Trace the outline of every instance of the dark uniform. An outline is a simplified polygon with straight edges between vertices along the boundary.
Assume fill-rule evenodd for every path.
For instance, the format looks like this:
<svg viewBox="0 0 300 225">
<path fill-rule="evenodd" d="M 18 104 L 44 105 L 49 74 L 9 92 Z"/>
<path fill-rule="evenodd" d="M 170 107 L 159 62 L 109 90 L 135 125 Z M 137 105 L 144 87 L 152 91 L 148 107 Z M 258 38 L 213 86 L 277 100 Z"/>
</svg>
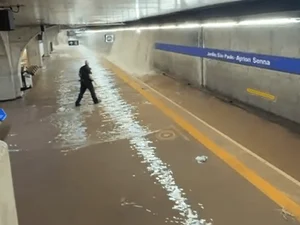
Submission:
<svg viewBox="0 0 300 225">
<path fill-rule="evenodd" d="M 75 104 L 76 106 L 80 106 L 80 102 L 84 94 L 87 89 L 90 91 L 92 99 L 95 104 L 99 103 L 99 101 L 95 93 L 94 87 L 92 82 L 94 81 L 90 78 L 90 74 L 92 74 L 91 69 L 87 64 L 83 66 L 82 66 L 79 71 L 80 81 L 81 85 L 80 88 L 80 92 L 78 96 L 77 100 Z"/>
</svg>

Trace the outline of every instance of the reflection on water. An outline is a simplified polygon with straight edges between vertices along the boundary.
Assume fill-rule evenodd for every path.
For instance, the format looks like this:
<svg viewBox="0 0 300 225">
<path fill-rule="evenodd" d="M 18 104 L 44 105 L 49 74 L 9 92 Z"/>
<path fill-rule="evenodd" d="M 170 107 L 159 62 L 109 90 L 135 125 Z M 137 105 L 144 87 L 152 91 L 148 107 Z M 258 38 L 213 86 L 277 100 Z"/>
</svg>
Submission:
<svg viewBox="0 0 300 225">
<path fill-rule="evenodd" d="M 142 126 L 136 118 L 134 107 L 126 102 L 121 96 L 115 84 L 114 75 L 99 64 L 95 55 L 94 54 L 82 46 L 81 50 L 83 55 L 87 55 L 91 56 L 88 60 L 93 68 L 94 79 L 98 87 L 96 90 L 97 94 L 101 97 L 103 110 L 110 116 L 117 128 L 117 133 L 126 135 L 125 136 L 129 139 L 132 150 L 137 152 L 138 155 L 142 158 L 142 162 L 146 164 L 149 172 L 160 184 L 162 188 L 166 190 L 169 198 L 174 204 L 173 209 L 179 212 L 182 218 L 177 220 L 177 223 L 188 225 L 198 225 L 202 224 L 207 225 L 211 223 L 203 219 L 199 219 L 198 213 L 191 208 L 184 192 L 175 182 L 172 171 L 168 167 L 156 154 L 156 148 L 150 140 L 146 137 L 149 132 L 147 128 Z"/>
<path fill-rule="evenodd" d="M 56 85 L 58 86 L 57 103 L 58 108 L 54 114 L 52 114 L 50 118 L 53 125 L 58 128 L 59 132 L 54 141 L 59 145 L 56 147 L 60 148 L 62 153 L 66 154 L 69 152 L 80 149 L 87 146 L 107 142 L 111 142 L 124 139 L 128 139 L 128 133 L 123 131 L 125 130 L 112 119 L 110 114 L 107 110 L 103 110 L 101 104 L 97 105 L 92 104 L 88 91 L 85 93 L 82 106 L 78 108 L 74 108 L 74 103 L 78 93 L 80 84 L 78 80 L 78 68 L 84 60 L 80 59 L 72 62 L 68 61 L 67 67 L 62 70 L 55 80 Z M 115 94 L 118 94 L 118 89 L 113 79 L 107 81 Z M 101 100 L 105 99 L 105 94 L 99 92 L 98 94 Z M 111 98 L 109 104 L 114 104 L 115 99 Z M 67 56 L 63 53 L 55 57 Z M 95 85 L 96 91 L 101 89 Z M 137 113 L 132 113 L 131 115 L 137 116 Z M 90 116 L 92 120 L 98 120 L 96 121 L 89 121 Z M 94 126 L 92 127 L 88 126 L 87 124 Z M 97 123 L 100 126 L 97 128 Z M 147 134 L 151 133 L 149 130 Z"/>
<path fill-rule="evenodd" d="M 73 93 L 77 93 L 79 86 L 78 78 L 74 77 L 73 73 L 66 70 L 66 72 L 63 70 L 58 76 L 56 81 L 58 86 L 57 101 L 58 108 L 55 114 L 51 116 L 51 122 L 58 128 L 59 132 L 58 136 L 56 137 L 56 141 L 59 142 L 62 148 L 68 147 L 72 149 L 76 149 L 80 146 L 85 145 L 87 141 L 87 128 L 84 122 L 84 115 L 82 115 L 82 110 L 74 108 L 74 98 L 76 98 Z M 91 111 L 90 107 L 85 107 L 84 110 Z M 76 68 L 76 66 L 70 65 Z"/>
<path fill-rule="evenodd" d="M 211 223 L 203 219 L 199 219 L 199 215 L 191 206 L 188 202 L 185 192 L 176 183 L 172 172 L 166 163 L 165 163 L 156 155 L 156 148 L 152 142 L 147 136 L 151 131 L 146 127 L 141 125 L 137 117 L 138 113 L 135 107 L 126 102 L 121 96 L 115 80 L 114 74 L 104 68 L 100 65 L 96 56 L 84 47 L 80 47 L 81 55 L 90 56 L 88 59 L 93 70 L 96 93 L 103 102 L 97 106 L 86 104 L 79 108 L 74 108 L 75 95 L 79 89 L 79 83 L 74 75 L 74 71 L 69 71 L 65 68 L 66 72 L 60 74 L 57 81 L 60 85 L 57 102 L 59 107 L 52 119 L 53 123 L 59 128 L 60 133 L 56 138 L 66 148 L 61 151 L 65 154 L 72 150 L 76 150 L 80 147 L 102 142 L 109 142 L 122 139 L 128 139 L 130 144 L 130 148 L 141 158 L 141 162 L 146 164 L 146 168 L 166 192 L 168 197 L 173 203 L 173 209 L 180 214 L 181 218 L 174 219 L 176 223 L 187 225 L 198 225 L 202 224 L 207 225 Z M 88 116 L 94 113 L 98 114 L 99 117 L 93 115 L 92 119 L 98 119 L 102 121 L 93 121 L 92 125 L 99 124 L 98 128 L 91 132 L 87 125 Z M 85 101 L 91 97 L 87 94 L 83 100 Z M 79 67 L 74 64 L 73 68 Z"/>
</svg>

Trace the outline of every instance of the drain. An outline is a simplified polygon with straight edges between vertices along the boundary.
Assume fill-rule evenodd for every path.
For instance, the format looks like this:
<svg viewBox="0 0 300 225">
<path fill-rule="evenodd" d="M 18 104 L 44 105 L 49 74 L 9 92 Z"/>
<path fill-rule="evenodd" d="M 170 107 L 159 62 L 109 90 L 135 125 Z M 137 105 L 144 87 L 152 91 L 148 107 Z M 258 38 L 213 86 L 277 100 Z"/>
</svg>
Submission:
<svg viewBox="0 0 300 225">
<path fill-rule="evenodd" d="M 159 131 L 161 132 L 157 133 L 156 137 L 160 140 L 174 140 L 176 137 L 176 135 L 174 131 L 172 130 L 162 130 L 164 131 Z"/>
</svg>

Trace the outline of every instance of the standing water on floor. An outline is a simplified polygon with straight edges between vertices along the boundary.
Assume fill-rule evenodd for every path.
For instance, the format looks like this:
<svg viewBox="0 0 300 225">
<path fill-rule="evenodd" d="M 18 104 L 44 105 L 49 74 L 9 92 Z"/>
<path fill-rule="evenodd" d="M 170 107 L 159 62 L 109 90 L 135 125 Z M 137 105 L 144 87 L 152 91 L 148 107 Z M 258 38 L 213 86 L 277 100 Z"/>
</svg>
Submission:
<svg viewBox="0 0 300 225">
<path fill-rule="evenodd" d="M 79 86 L 78 78 L 70 77 L 64 75 L 70 72 L 70 74 L 74 74 L 75 71 L 70 71 L 69 72 L 67 68 L 61 71 L 56 80 L 59 87 L 58 89 L 57 102 L 58 108 L 56 112 L 52 117 L 52 123 L 58 128 L 60 132 L 56 138 L 56 139 L 60 144 L 63 148 L 75 148 L 83 145 L 87 143 L 88 139 L 86 131 L 87 127 L 84 123 L 84 120 L 82 112 L 74 109 L 74 102 L 73 97 L 74 99 L 73 92 L 69 90 L 76 87 L 76 90 Z M 83 110 L 89 110 L 91 107 L 87 107 Z M 69 68 L 76 68 L 76 65 L 75 65 Z M 63 57 L 59 55 L 58 57 Z"/>
<path fill-rule="evenodd" d="M 82 62 L 81 54 L 77 55 L 75 51 L 73 54 L 67 54 L 62 47 L 60 54 L 54 55 L 54 57 L 58 57 L 58 61 L 63 62 L 67 59 L 69 59 L 73 61 L 59 66 L 64 69 L 56 76 L 55 82 L 58 87 L 57 99 L 56 100 L 58 108 L 55 113 L 51 115 L 51 122 L 59 131 L 58 135 L 56 136 L 55 141 L 57 144 L 56 148 L 60 149 L 62 154 L 67 155 L 72 152 L 79 150 L 86 146 L 102 143 L 112 142 L 117 140 L 128 139 L 127 134 L 114 123 L 108 112 L 103 111 L 101 104 L 95 106 L 91 100 L 89 92 L 87 91 L 84 96 L 82 102 L 84 102 L 84 107 L 75 107 L 75 101 L 78 91 L 80 88 L 80 84 L 78 74 L 79 68 Z M 95 131 L 89 131 L 89 124 L 96 124 L 92 121 L 89 121 L 89 117 L 93 118 L 92 114 L 97 114 L 102 125 Z"/>
<path fill-rule="evenodd" d="M 133 106 L 127 103 L 121 96 L 116 87 L 114 75 L 100 64 L 98 59 L 92 52 L 81 46 L 81 51 L 82 55 L 89 56 L 88 60 L 92 68 L 93 74 L 97 74 L 97 76 L 92 76 L 96 84 L 96 93 L 102 100 L 102 106 L 104 110 L 110 117 L 116 125 L 120 133 L 127 134 L 127 137 L 133 149 L 143 160 L 142 162 L 147 165 L 147 169 L 150 173 L 160 184 L 163 189 L 165 189 L 170 200 L 174 202 L 173 209 L 179 212 L 184 220 L 179 222 L 182 224 L 189 225 L 201 225 L 199 224 L 207 225 L 212 224 L 204 219 L 200 219 L 198 213 L 191 208 L 184 192 L 176 183 L 172 172 L 168 167 L 156 154 L 156 149 L 153 145 L 152 141 L 146 138 L 149 131 L 139 123 L 139 121 L 135 118 Z"/>
</svg>

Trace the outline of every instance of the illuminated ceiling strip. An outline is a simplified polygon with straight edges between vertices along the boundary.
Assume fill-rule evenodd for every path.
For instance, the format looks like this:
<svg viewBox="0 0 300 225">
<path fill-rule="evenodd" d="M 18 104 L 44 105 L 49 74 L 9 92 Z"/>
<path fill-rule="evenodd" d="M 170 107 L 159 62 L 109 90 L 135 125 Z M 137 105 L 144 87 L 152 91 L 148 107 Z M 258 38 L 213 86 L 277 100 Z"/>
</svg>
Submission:
<svg viewBox="0 0 300 225">
<path fill-rule="evenodd" d="M 272 19 L 268 19 L 250 20 L 246 20 L 238 22 L 233 21 L 225 22 L 203 23 L 204 24 L 196 23 L 190 23 L 174 24 L 156 25 L 152 26 L 136 27 L 118 28 L 114 29 L 89 30 L 85 31 L 89 33 L 100 32 L 108 32 L 129 31 L 137 31 L 139 32 L 143 30 L 156 30 L 163 29 L 161 30 L 172 29 L 187 29 L 204 27 L 205 28 L 219 28 L 223 27 L 244 26 L 253 26 L 270 25 L 289 24 L 296 23 L 300 23 L 300 18 L 276 18 Z"/>
</svg>

